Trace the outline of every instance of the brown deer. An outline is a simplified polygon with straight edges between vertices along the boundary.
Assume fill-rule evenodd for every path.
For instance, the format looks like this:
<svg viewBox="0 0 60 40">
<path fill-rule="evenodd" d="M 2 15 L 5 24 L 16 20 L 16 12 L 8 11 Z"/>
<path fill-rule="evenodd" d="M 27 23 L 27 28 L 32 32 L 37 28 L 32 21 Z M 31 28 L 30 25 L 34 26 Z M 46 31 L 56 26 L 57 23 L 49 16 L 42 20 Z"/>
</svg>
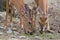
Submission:
<svg viewBox="0 0 60 40">
<path fill-rule="evenodd" d="M 25 15 L 25 7 L 24 0 L 6 0 L 6 19 L 4 23 L 7 28 L 7 17 L 9 14 L 8 15 L 9 11 L 11 15 L 10 15 L 10 22 L 12 22 L 12 14 L 11 14 L 12 12 L 12 7 L 15 6 L 19 13 L 18 14 L 20 17 L 20 27 L 22 27 L 24 29 L 25 33 L 29 33 L 32 34 L 33 30 L 33 29 L 29 23 L 30 22 L 32 21 Z M 10 8 L 11 5 L 11 10 Z M 9 5 L 10 5 L 10 6 L 9 7 Z"/>
<path fill-rule="evenodd" d="M 40 21 L 39 22 L 41 26 L 41 33 L 44 31 L 52 32 L 50 29 L 49 25 L 48 16 L 48 0 L 35 0 L 35 5 L 36 9 L 38 7 L 40 7 L 42 11 L 41 15 L 42 14 L 40 18 Z"/>
</svg>

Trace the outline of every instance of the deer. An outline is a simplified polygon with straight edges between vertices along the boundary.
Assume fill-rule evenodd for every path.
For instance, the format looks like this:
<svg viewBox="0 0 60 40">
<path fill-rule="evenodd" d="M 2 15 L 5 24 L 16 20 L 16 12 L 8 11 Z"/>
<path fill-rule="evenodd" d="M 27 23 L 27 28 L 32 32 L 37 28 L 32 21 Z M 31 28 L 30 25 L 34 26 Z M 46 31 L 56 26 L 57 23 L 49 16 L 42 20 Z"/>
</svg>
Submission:
<svg viewBox="0 0 60 40">
<path fill-rule="evenodd" d="M 40 6 L 41 14 L 40 18 L 39 23 L 41 27 L 41 33 L 43 33 L 43 31 L 52 32 L 52 30 L 50 30 L 49 22 L 48 19 L 49 21 L 48 16 L 48 0 L 34 0 L 35 2 L 34 3 L 37 10 L 38 6 L 39 8 Z"/>
<path fill-rule="evenodd" d="M 13 18 L 12 13 L 12 7 L 15 6 L 18 12 L 18 13 L 20 20 L 20 27 L 23 28 L 24 32 L 28 34 L 28 33 L 32 34 L 34 30 L 33 29 L 29 23 L 30 22 L 32 21 L 25 15 L 25 7 L 24 0 L 6 0 L 6 15 L 4 23 L 5 27 L 7 28 L 8 21 L 7 18 L 9 14 L 7 13 L 10 13 L 10 22 L 12 22 L 12 16 Z"/>
</svg>

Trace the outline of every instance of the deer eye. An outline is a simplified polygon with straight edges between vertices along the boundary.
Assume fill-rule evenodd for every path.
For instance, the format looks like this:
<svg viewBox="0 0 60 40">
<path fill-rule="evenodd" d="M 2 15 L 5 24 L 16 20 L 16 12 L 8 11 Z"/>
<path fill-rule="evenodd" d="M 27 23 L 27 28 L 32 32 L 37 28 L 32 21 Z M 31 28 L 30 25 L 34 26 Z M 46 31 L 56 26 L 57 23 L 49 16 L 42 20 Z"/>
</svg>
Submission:
<svg viewBox="0 0 60 40">
<path fill-rule="evenodd" d="M 47 18 L 44 19 L 47 20 Z"/>
</svg>

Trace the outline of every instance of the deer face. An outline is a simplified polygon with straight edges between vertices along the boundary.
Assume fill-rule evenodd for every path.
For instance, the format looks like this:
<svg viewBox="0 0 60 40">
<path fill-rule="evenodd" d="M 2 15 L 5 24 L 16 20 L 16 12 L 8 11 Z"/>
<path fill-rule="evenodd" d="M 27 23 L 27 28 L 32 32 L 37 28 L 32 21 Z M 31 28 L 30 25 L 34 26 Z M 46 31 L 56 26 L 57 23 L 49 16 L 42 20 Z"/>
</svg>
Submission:
<svg viewBox="0 0 60 40">
<path fill-rule="evenodd" d="M 40 21 L 44 26 L 46 23 L 47 18 L 45 17 L 40 17 Z"/>
</svg>

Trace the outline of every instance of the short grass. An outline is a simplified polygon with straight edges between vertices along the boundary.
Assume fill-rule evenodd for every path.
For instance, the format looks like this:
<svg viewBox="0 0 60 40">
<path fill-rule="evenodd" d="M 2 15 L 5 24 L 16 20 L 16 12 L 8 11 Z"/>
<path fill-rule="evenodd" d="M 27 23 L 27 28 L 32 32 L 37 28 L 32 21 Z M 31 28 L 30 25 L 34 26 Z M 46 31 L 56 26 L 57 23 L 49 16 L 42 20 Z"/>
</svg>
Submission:
<svg viewBox="0 0 60 40">
<path fill-rule="evenodd" d="M 56 38 L 56 35 L 55 34 L 47 33 L 42 33 L 44 34 L 39 34 L 38 37 L 45 38 L 52 39 Z M 37 35 L 32 34 L 34 35 L 24 34 L 20 34 L 20 36 L 24 36 L 33 38 Z"/>
<path fill-rule="evenodd" d="M 38 35 L 43 38 L 53 39 L 57 37 L 55 36 L 57 35 L 49 33 L 46 33 Z"/>
<path fill-rule="evenodd" d="M 20 34 L 20 36 L 32 37 L 35 37 L 35 35 L 24 34 Z"/>
</svg>

